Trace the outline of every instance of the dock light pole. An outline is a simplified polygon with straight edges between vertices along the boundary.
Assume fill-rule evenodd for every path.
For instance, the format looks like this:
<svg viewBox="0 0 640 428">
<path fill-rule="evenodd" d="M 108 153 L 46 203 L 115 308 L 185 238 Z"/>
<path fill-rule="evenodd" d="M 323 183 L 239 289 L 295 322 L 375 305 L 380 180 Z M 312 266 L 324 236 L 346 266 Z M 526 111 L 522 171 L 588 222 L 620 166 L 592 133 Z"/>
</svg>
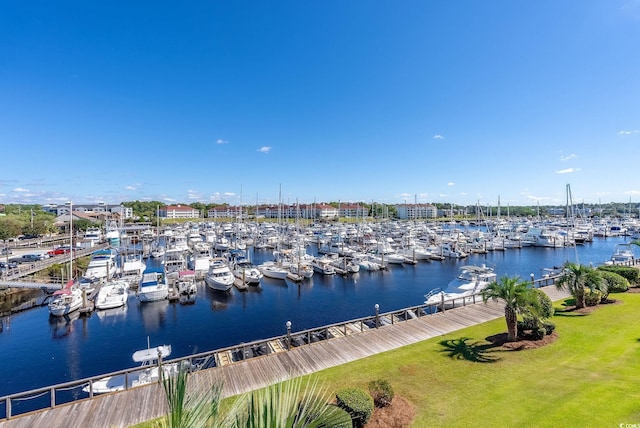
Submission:
<svg viewBox="0 0 640 428">
<path fill-rule="evenodd" d="M 535 276 L 533 272 L 532 274 L 531 272 L 530 277 L 532 284 L 532 286 L 536 287 L 535 286 Z"/>
<path fill-rule="evenodd" d="M 379 304 L 376 303 L 374 306 L 375 312 L 375 316 L 376 330 L 379 326 Z"/>
<path fill-rule="evenodd" d="M 287 321 L 286 323 L 287 333 L 287 350 L 290 350 L 291 346 L 291 321 Z"/>
</svg>

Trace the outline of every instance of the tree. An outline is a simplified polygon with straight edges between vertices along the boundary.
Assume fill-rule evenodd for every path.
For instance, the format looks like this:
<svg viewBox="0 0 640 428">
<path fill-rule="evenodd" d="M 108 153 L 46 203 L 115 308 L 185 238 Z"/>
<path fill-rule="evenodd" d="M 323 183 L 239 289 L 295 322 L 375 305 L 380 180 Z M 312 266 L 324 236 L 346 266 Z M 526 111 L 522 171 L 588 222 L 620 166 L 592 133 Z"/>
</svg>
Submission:
<svg viewBox="0 0 640 428">
<path fill-rule="evenodd" d="M 490 299 L 495 301 L 500 300 L 505 301 L 505 319 L 507 326 L 508 334 L 507 341 L 517 341 L 517 314 L 525 312 L 532 314 L 538 313 L 539 300 L 533 288 L 532 283 L 520 281 L 519 277 L 505 277 L 500 278 L 500 282 L 494 282 L 488 285 L 482 293 L 483 300 L 485 303 Z"/>
<path fill-rule="evenodd" d="M 585 287 L 591 290 L 598 289 L 603 280 L 593 268 L 586 266 L 573 263 L 566 263 L 563 272 L 560 277 L 556 280 L 555 284 L 558 289 L 566 289 L 574 297 L 576 309 L 585 308 Z"/>
</svg>

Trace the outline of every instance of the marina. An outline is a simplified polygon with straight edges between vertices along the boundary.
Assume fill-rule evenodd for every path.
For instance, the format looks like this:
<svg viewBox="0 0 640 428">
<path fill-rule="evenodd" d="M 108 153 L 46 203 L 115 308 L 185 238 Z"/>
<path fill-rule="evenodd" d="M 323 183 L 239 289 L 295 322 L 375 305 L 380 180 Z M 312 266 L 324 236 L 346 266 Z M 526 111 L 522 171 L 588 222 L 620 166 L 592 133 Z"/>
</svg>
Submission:
<svg viewBox="0 0 640 428">
<path fill-rule="evenodd" d="M 0 345 L 4 351 L 0 356 L 5 381 L 0 386 L 0 396 L 100 375 L 131 367 L 131 353 L 149 338 L 153 344 L 172 343 L 172 358 L 181 358 L 213 350 L 227 348 L 282 335 L 289 327 L 292 332 L 303 331 L 372 315 L 377 310 L 384 313 L 424 304 L 426 293 L 444 287 L 459 274 L 461 266 L 492 266 L 497 276 L 519 276 L 525 280 L 542 278 L 546 268 L 557 267 L 568 261 L 597 265 L 606 263 L 619 245 L 630 242 L 627 236 L 597 237 L 582 245 L 557 247 L 521 247 L 501 251 L 471 252 L 464 258 L 445 257 L 441 261 L 435 260 L 400 264 L 389 263 L 384 270 L 360 269 L 357 273 L 327 274 L 316 273 L 299 281 L 271 278 L 266 275 L 256 284 L 222 291 L 213 289 L 202 280 L 195 281 L 196 292 L 190 298 L 141 302 L 135 290 L 129 290 L 126 305 L 115 309 L 98 310 L 84 317 L 78 311 L 62 316 L 51 316 L 47 307 L 39 305 L 3 318 Z M 256 248 L 249 246 L 246 250 L 248 258 L 256 267 L 274 261 L 274 248 Z M 318 256 L 319 243 L 304 243 L 305 254 L 314 257 Z M 161 258 L 147 258 L 147 269 L 162 269 Z M 219 364 L 223 364 L 226 357 L 221 357 Z"/>
</svg>

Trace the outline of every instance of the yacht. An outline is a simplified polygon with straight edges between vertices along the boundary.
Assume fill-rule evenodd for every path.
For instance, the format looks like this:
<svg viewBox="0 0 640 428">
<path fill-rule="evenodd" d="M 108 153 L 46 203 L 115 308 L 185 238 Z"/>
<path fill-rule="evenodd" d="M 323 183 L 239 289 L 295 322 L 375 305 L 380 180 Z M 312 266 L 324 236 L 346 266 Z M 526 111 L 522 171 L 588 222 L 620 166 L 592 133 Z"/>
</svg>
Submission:
<svg viewBox="0 0 640 428">
<path fill-rule="evenodd" d="M 627 243 L 628 244 L 619 244 L 615 246 L 614 252 L 610 260 L 605 263 L 611 265 L 622 264 L 632 262 L 635 258 L 633 250 L 631 244 Z"/>
<path fill-rule="evenodd" d="M 265 277 L 273 279 L 285 280 L 289 272 L 287 269 L 279 265 L 274 262 L 265 262 L 258 266 L 258 268 L 262 273 Z"/>
<path fill-rule="evenodd" d="M 197 293 L 196 277 L 196 273 L 191 270 L 186 270 L 184 271 L 180 271 L 179 274 L 178 279 L 176 283 L 176 287 L 178 291 L 181 295 L 192 295 Z"/>
<path fill-rule="evenodd" d="M 116 256 L 114 252 L 108 249 L 95 251 L 92 255 L 86 270 L 83 276 L 87 278 L 94 278 L 103 281 L 113 278 L 117 274 Z"/>
<path fill-rule="evenodd" d="M 96 309 L 101 309 L 101 310 L 117 308 L 126 305 L 127 302 L 129 285 L 126 281 L 120 280 L 118 281 L 111 281 L 106 283 L 101 286 L 94 303 Z"/>
<path fill-rule="evenodd" d="M 124 260 L 121 270 L 121 279 L 128 282 L 131 285 L 136 285 L 140 282 L 143 273 L 146 268 L 146 265 L 142 259 L 142 255 L 129 254 Z"/>
<path fill-rule="evenodd" d="M 459 275 L 447 285 L 446 289 L 442 291 L 438 289 L 432 290 L 429 294 L 425 295 L 425 304 L 430 305 L 441 304 L 452 305 L 455 298 L 457 300 L 463 298 L 470 300 L 470 296 L 477 294 L 489 285 L 498 279 L 493 269 L 483 264 L 482 266 L 469 265 L 461 267 Z"/>
<path fill-rule="evenodd" d="M 147 268 L 143 274 L 138 291 L 138 296 L 141 302 L 148 302 L 166 299 L 168 296 L 168 287 L 166 275 L 162 269 L 154 268 Z"/>
<path fill-rule="evenodd" d="M 210 265 L 209 270 L 205 278 L 205 281 L 210 288 L 221 291 L 228 291 L 233 285 L 235 278 L 226 262 L 223 258 L 212 258 Z"/>
</svg>

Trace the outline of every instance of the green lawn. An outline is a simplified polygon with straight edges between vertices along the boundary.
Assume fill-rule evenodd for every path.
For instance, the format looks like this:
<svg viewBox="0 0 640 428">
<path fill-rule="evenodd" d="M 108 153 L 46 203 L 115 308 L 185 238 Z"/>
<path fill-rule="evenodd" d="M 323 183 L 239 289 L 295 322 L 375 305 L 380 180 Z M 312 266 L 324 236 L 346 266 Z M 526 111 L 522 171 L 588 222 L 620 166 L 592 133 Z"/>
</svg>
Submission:
<svg viewBox="0 0 640 428">
<path fill-rule="evenodd" d="M 447 426 L 497 427 L 508 426 L 547 427 L 590 426 L 616 427 L 622 424 L 640 424 L 640 326 L 637 315 L 640 304 L 640 294 L 617 294 L 611 296 L 623 303 L 603 305 L 590 314 L 562 313 L 553 319 L 557 326 L 558 340 L 542 348 L 522 351 L 501 351 L 491 347 L 485 338 L 506 331 L 503 319 L 490 322 L 320 372 L 316 375 L 331 391 L 347 385 L 366 388 L 368 381 L 381 378 L 389 380 L 396 394 L 410 400 L 418 408 L 413 427 Z"/>
</svg>

